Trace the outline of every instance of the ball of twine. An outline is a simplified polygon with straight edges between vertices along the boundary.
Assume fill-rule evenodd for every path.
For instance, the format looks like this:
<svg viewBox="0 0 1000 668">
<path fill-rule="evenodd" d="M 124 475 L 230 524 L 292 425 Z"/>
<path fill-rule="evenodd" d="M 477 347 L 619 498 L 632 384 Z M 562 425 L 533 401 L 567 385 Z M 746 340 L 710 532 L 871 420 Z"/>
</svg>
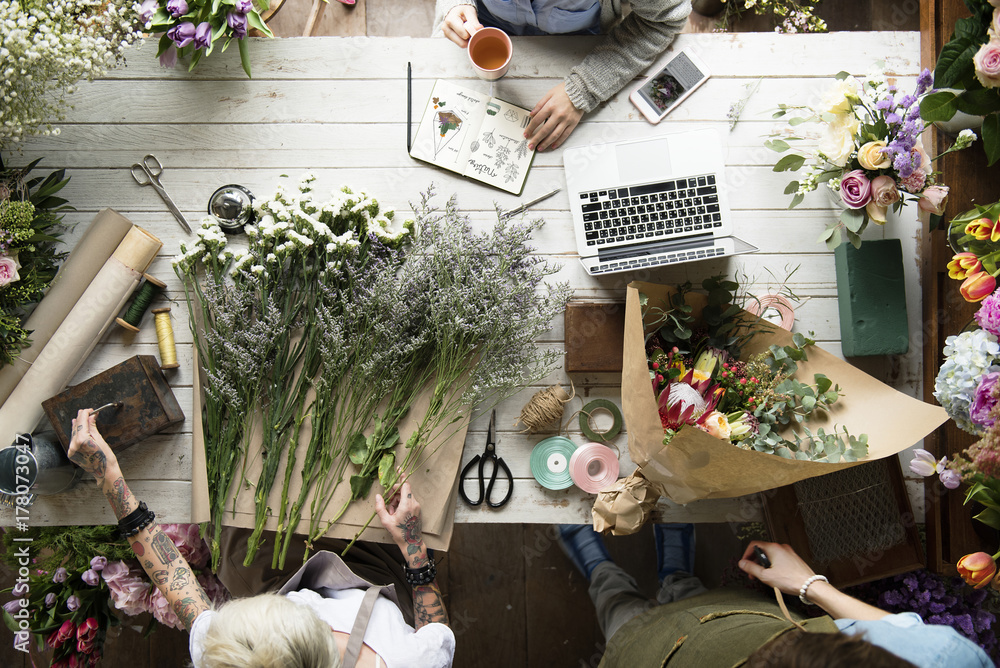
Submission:
<svg viewBox="0 0 1000 668">
<path fill-rule="evenodd" d="M 533 433 L 541 430 L 557 420 L 561 421 L 564 411 L 564 405 L 570 401 L 575 395 L 575 388 L 573 388 L 573 395 L 567 394 L 561 385 L 555 384 L 535 393 L 529 401 L 522 409 L 519 418 L 515 421 L 514 425 L 523 424 L 526 428 L 520 433 Z"/>
</svg>

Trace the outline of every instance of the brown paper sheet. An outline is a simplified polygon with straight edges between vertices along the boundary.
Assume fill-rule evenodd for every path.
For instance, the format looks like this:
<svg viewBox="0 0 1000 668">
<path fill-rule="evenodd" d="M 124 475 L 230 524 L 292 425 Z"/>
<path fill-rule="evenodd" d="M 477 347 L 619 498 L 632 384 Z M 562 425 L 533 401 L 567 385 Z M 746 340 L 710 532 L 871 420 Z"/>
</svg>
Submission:
<svg viewBox="0 0 1000 668">
<path fill-rule="evenodd" d="M 423 463 L 416 468 L 409 481 L 421 505 L 421 515 L 425 542 L 432 549 L 447 550 L 452 536 L 457 498 L 458 473 L 469 421 L 468 414 L 461 422 L 446 429 L 447 440 L 439 447 L 434 442 L 427 447 Z M 192 505 L 192 514 L 199 521 L 208 521 L 209 515 L 206 463 L 204 453 L 204 436 L 201 424 L 200 392 L 195 391 L 195 412 Z M 366 500 L 354 502 L 340 520 L 324 535 L 349 539 L 355 537 L 374 512 L 374 494 L 381 491 L 377 481 Z M 254 528 L 254 500 L 252 490 L 242 489 L 238 495 L 235 514 L 231 511 L 234 489 L 227 500 L 224 525 Z M 401 438 L 396 450 L 397 463 L 405 458 L 405 443 L 429 407 L 432 388 L 427 388 L 417 399 L 399 426 Z M 268 504 L 275 512 L 267 520 L 265 529 L 276 530 L 278 522 L 276 514 L 281 505 L 281 490 L 287 454 L 282 456 L 277 476 L 268 498 Z M 345 477 L 322 516 L 324 522 L 335 515 L 350 496 L 349 477 L 356 467 L 349 465 Z M 390 544 L 392 540 L 375 517 L 359 538 L 365 540 Z M 300 435 L 296 460 L 300 467 L 310 435 L 307 425 Z M 259 456 L 253 458 L 247 469 L 247 480 L 257 482 L 262 464 Z M 308 503 L 295 533 L 300 534 L 308 531 L 310 517 Z M 296 498 L 301 488 L 301 476 L 294 472 L 288 498 Z M 259 452 L 261 443 L 258 424 L 249 447 L 254 452 Z"/>
<path fill-rule="evenodd" d="M 659 498 L 663 493 L 662 489 L 646 480 L 639 469 L 628 476 L 617 481 L 609 488 L 598 493 L 592 512 L 593 526 L 595 531 L 620 535 L 630 535 L 639 530 L 649 517 Z"/>
<path fill-rule="evenodd" d="M 32 431 L 44 415 L 41 403 L 62 391 L 83 363 L 133 292 L 145 270 L 155 257 L 162 244 L 158 239 L 141 228 L 133 226 L 49 340 L 9 397 L 0 409 L 0 436 L 11 439 L 15 433 Z"/>
<path fill-rule="evenodd" d="M 649 379 L 639 298 L 640 291 L 649 297 L 651 303 L 661 303 L 673 289 L 667 286 L 633 282 L 628 288 L 622 391 L 623 412 L 628 431 L 630 455 L 650 482 L 661 486 L 669 498 L 678 503 L 688 503 L 697 499 L 735 497 L 774 488 L 855 465 L 792 460 L 760 452 L 743 450 L 694 428 L 682 429 L 667 446 L 662 445 L 663 433 Z M 814 373 L 823 373 L 842 389 L 842 396 L 826 418 L 809 420 L 807 427 L 814 432 L 821 427 L 829 431 L 835 426 L 847 429 L 853 435 L 867 434 L 869 438 L 869 461 L 893 455 L 913 445 L 947 420 L 947 414 L 943 409 L 912 398 L 884 384 L 820 348 L 813 347 L 808 351 L 809 361 L 800 363 L 797 378 L 811 380 Z M 744 358 L 767 349 L 770 344 L 787 345 L 791 343 L 791 333 L 776 328 L 753 338 L 744 349 Z M 690 294 L 687 299 L 697 317 L 704 305 L 704 295 Z"/>
<path fill-rule="evenodd" d="M 103 209 L 96 215 L 59 270 L 42 301 L 38 303 L 26 321 L 24 327 L 31 332 L 32 344 L 22 351 L 18 359 L 11 365 L 0 368 L 0 404 L 4 403 L 55 332 L 132 227 L 132 222 L 111 209 Z"/>
</svg>

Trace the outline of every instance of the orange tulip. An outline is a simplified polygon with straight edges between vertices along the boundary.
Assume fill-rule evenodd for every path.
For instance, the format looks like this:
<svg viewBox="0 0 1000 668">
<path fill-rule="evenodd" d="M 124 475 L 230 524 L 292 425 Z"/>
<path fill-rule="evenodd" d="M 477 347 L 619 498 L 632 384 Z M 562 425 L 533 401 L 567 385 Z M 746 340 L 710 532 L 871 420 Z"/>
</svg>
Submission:
<svg viewBox="0 0 1000 668">
<path fill-rule="evenodd" d="M 957 280 L 965 280 L 968 275 L 982 271 L 982 265 L 975 253 L 969 252 L 963 252 L 954 255 L 952 260 L 948 264 L 949 278 Z"/>
<path fill-rule="evenodd" d="M 1000 241 L 1000 218 L 996 221 L 984 217 L 972 221 L 966 226 L 965 233 L 974 236 L 977 240 L 982 241 L 989 240 L 993 242 Z"/>
<path fill-rule="evenodd" d="M 981 301 L 991 294 L 996 289 L 996 280 L 990 273 L 983 271 L 968 275 L 960 287 L 960 291 L 965 300 L 969 302 L 977 302 Z"/>
<path fill-rule="evenodd" d="M 966 583 L 978 589 L 988 585 L 997 571 L 997 565 L 991 556 L 984 552 L 976 552 L 962 557 L 958 562 L 957 567 L 959 574 Z"/>
</svg>

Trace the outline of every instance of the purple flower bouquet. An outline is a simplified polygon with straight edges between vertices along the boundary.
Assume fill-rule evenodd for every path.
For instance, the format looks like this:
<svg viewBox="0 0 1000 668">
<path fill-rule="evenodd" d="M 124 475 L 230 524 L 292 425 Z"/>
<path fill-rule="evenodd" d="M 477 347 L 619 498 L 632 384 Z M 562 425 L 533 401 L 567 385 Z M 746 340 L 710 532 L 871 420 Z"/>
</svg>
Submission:
<svg viewBox="0 0 1000 668">
<path fill-rule="evenodd" d="M 202 57 L 210 55 L 218 45 L 224 52 L 232 40 L 236 40 L 239 48 L 242 66 L 248 77 L 251 73 L 248 48 L 246 38 L 251 27 L 270 38 L 274 35 L 265 24 L 260 12 L 269 9 L 269 0 L 256 0 L 257 8 L 252 0 L 238 0 L 234 3 L 215 3 L 210 0 L 144 0 L 140 7 L 140 17 L 145 23 L 146 29 L 153 33 L 161 33 L 157 54 L 163 67 L 173 67 L 180 58 L 190 57 L 189 69 L 193 69 Z"/>
</svg>

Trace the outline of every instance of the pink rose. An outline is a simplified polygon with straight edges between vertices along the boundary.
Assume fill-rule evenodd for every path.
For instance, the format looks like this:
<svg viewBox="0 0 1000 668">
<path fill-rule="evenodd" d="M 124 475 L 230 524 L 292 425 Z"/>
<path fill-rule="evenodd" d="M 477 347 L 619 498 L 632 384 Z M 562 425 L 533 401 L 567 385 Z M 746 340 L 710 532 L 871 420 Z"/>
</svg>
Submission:
<svg viewBox="0 0 1000 668">
<path fill-rule="evenodd" d="M 918 201 L 918 206 L 920 209 L 936 215 L 943 215 L 949 192 L 949 187 L 936 185 L 927 187 Z"/>
<path fill-rule="evenodd" d="M 842 178 L 840 186 L 840 194 L 843 201 L 849 208 L 855 209 L 859 209 L 865 206 L 871 198 L 871 183 L 865 174 L 863 170 L 858 169 L 849 172 Z"/>
<path fill-rule="evenodd" d="M 900 199 L 900 195 L 895 180 L 891 177 L 887 175 L 881 175 L 871 181 L 871 194 L 872 200 L 882 207 L 888 207 L 895 203 Z"/>
<path fill-rule="evenodd" d="M 183 557 L 195 568 L 203 568 L 207 562 L 209 555 L 208 547 L 200 536 L 199 526 L 195 524 L 162 524 L 161 529 L 173 542 Z"/>
<path fill-rule="evenodd" d="M 0 287 L 18 281 L 20 277 L 18 273 L 20 266 L 16 256 L 0 255 Z"/>
<path fill-rule="evenodd" d="M 168 601 L 158 589 L 154 588 L 150 594 L 148 601 L 148 606 L 154 617 L 157 621 L 165 625 L 179 630 L 183 630 L 183 625 L 172 609 Z"/>
<path fill-rule="evenodd" d="M 991 41 L 982 45 L 975 55 L 973 59 L 976 77 L 983 86 L 989 88 L 993 88 L 1000 87 L 1000 43 Z"/>
</svg>

